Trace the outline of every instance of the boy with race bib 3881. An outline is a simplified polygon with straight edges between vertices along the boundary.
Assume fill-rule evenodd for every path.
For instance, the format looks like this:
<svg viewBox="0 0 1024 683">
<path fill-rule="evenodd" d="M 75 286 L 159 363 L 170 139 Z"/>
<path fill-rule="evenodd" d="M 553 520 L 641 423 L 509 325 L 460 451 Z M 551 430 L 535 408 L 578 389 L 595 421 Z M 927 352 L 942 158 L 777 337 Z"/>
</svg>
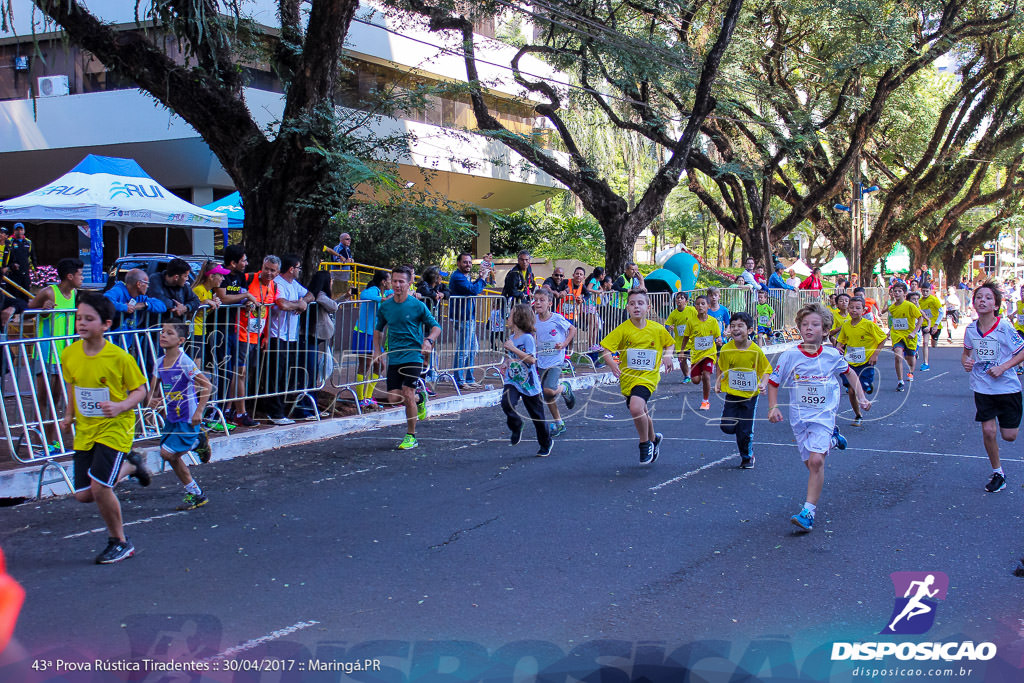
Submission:
<svg viewBox="0 0 1024 683">
<path fill-rule="evenodd" d="M 993 470 L 991 478 L 984 488 L 989 492 L 996 492 L 1005 487 L 1006 479 L 1001 465 L 997 438 L 1000 434 L 1005 441 L 1011 442 L 1016 439 L 1022 415 L 1021 383 L 1016 374 L 1009 370 L 1024 360 L 1024 340 L 1009 322 L 996 314 L 1003 300 L 998 286 L 988 281 L 973 291 L 972 304 L 979 318 L 965 328 L 964 345 L 961 362 L 965 371 L 970 373 L 970 385 L 974 393 L 976 409 L 976 421 L 982 423 L 983 442 Z"/>
<path fill-rule="evenodd" d="M 639 437 L 640 465 L 652 464 L 658 456 L 663 435 L 655 432 L 653 420 L 648 411 L 648 404 L 660 381 L 659 365 L 663 362 L 668 373 L 672 368 L 671 353 L 676 343 L 663 325 L 646 318 L 649 307 L 649 300 L 646 290 L 634 289 L 629 292 L 627 300 L 627 313 L 629 318 L 604 337 L 601 342 L 603 359 L 613 373 L 620 381 L 620 390 L 625 398 Z M 618 351 L 621 359 L 616 363 L 613 356 Z"/>
<path fill-rule="evenodd" d="M 791 517 L 791 522 L 805 532 L 812 531 L 818 501 L 823 487 L 825 458 L 831 447 L 846 449 L 846 441 L 834 424 L 839 404 L 839 383 L 835 376 L 842 373 L 853 387 L 862 410 L 869 410 L 870 404 L 864 394 L 857 376 L 836 348 L 823 346 L 822 342 L 833 323 L 831 313 L 819 303 L 803 306 L 795 317 L 802 341 L 798 346 L 788 349 L 779 356 L 776 366 L 769 379 L 767 390 L 770 409 L 768 416 L 770 422 L 780 422 L 784 419 L 778 405 L 778 390 L 781 385 L 789 389 L 791 423 L 798 449 L 809 472 L 806 501 L 799 513 Z"/>
<path fill-rule="evenodd" d="M 720 349 L 716 393 L 726 392 L 720 426 L 723 432 L 735 435 L 741 459 L 740 468 L 749 469 L 754 467 L 755 459 L 751 444 L 758 394 L 763 388 L 767 377 L 771 370 L 771 365 L 761 348 L 749 338 L 754 329 L 753 318 L 746 312 L 732 313 L 729 329 L 731 340 Z"/>
</svg>

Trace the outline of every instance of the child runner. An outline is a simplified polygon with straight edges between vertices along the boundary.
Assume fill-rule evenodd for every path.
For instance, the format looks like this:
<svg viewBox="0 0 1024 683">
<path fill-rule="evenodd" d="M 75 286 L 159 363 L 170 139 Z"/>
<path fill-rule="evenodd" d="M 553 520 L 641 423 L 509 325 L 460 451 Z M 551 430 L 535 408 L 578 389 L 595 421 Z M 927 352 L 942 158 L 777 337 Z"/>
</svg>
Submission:
<svg viewBox="0 0 1024 683">
<path fill-rule="evenodd" d="M 828 335 L 830 343 L 835 344 L 842 325 L 850 320 L 849 305 L 851 297 L 845 293 L 840 293 L 835 295 L 836 307 L 833 313 L 833 326 Z"/>
<path fill-rule="evenodd" d="M 934 293 L 933 285 L 930 281 L 924 283 L 921 287 L 922 297 L 919 307 L 925 318 L 925 324 L 922 328 L 923 342 L 923 362 L 920 368 L 924 372 L 930 369 L 929 360 L 929 347 L 936 347 L 940 335 L 943 316 L 943 303 Z"/>
<path fill-rule="evenodd" d="M 65 348 L 60 357 L 69 405 L 60 425 L 66 432 L 75 424 L 74 449 L 74 498 L 82 503 L 95 502 L 108 531 L 108 545 L 96 558 L 97 564 L 111 564 L 132 556 L 136 550 L 124 533 L 120 504 L 113 488 L 124 476 L 135 476 L 144 487 L 151 483 L 151 474 L 138 454 L 131 451 L 135 426 L 134 408 L 146 397 L 145 378 L 135 360 L 119 346 L 104 339 L 104 333 L 110 329 L 116 311 L 112 302 L 97 293 L 78 293 L 75 326 L 80 339 Z"/>
<path fill-rule="evenodd" d="M 160 404 L 158 387 L 163 396 L 165 419 L 160 445 L 160 456 L 168 462 L 185 489 L 183 503 L 176 508 L 181 511 L 191 510 L 206 504 L 208 499 L 191 475 L 188 465 L 182 457 L 194 451 L 205 464 L 210 458 L 209 446 L 199 426 L 212 390 L 212 383 L 181 348 L 188 336 L 188 326 L 184 321 L 175 320 L 163 323 L 158 344 L 165 354 L 157 360 L 149 398 L 149 406 L 156 409 Z"/>
<path fill-rule="evenodd" d="M 539 446 L 538 457 L 548 457 L 552 452 L 553 440 L 544 420 L 544 407 L 541 397 L 542 392 L 540 378 L 537 371 L 537 357 L 536 340 L 534 336 L 536 320 L 533 310 L 528 303 L 520 303 L 513 306 L 509 319 L 510 336 L 503 345 L 507 352 L 500 369 L 503 379 L 501 406 L 507 417 L 507 424 L 511 432 L 510 445 L 514 446 L 520 443 L 524 426 L 523 421 L 516 411 L 516 406 L 521 398 L 535 429 Z M 544 290 L 538 290 L 533 293 L 535 297 Z"/>
<path fill-rule="evenodd" d="M 721 348 L 715 391 L 719 393 L 725 392 L 725 399 L 720 427 L 727 434 L 735 434 L 741 460 L 740 468 L 749 469 L 754 467 L 755 461 L 751 441 L 758 394 L 762 390 L 772 368 L 762 349 L 749 339 L 754 327 L 752 317 L 746 312 L 732 313 L 730 324 L 731 340 Z"/>
<path fill-rule="evenodd" d="M 407 432 L 397 448 L 404 450 L 416 448 L 419 444 L 415 437 L 418 415 L 416 389 L 424 364 L 425 358 L 432 350 L 441 330 L 436 320 L 423 302 L 409 295 L 414 273 L 409 266 L 397 266 L 392 270 L 391 277 L 393 296 L 381 302 L 377 308 L 373 337 L 373 357 L 370 370 L 378 371 L 383 364 L 383 347 L 388 349 L 386 384 L 390 404 L 401 404 L 405 406 Z M 428 336 L 424 338 L 424 328 L 429 329 Z"/>
<path fill-rule="evenodd" d="M 646 318 L 649 307 L 648 295 L 645 289 L 634 289 L 629 292 L 627 300 L 627 311 L 629 318 L 610 332 L 601 342 L 603 359 L 613 373 L 620 381 L 620 390 L 624 396 L 639 437 L 640 465 L 652 464 L 658 457 L 663 435 L 654 431 L 653 420 L 648 410 L 648 404 L 660 381 L 659 364 L 663 362 L 668 373 L 672 368 L 671 352 L 676 342 L 662 325 Z M 616 362 L 612 355 L 620 352 L 620 362 Z"/>
<path fill-rule="evenodd" d="M 728 308 L 719 304 L 720 300 L 720 290 L 716 287 L 709 287 L 707 291 L 707 301 L 708 305 L 707 310 L 708 315 L 717 320 L 722 335 L 716 340 L 720 343 L 725 343 L 727 340 L 724 335 L 729 325 L 731 314 Z"/>
<path fill-rule="evenodd" d="M 837 347 L 860 380 L 864 395 L 873 395 L 876 374 L 875 368 L 880 351 L 884 348 L 884 343 L 887 335 L 879 326 L 864 317 L 866 305 L 863 297 L 856 296 L 851 300 L 849 310 L 851 318 L 842 325 L 836 341 Z M 855 390 L 843 374 L 842 381 L 847 390 L 855 418 L 852 423 L 855 426 L 862 426 L 862 415 Z"/>
<path fill-rule="evenodd" d="M 692 348 L 692 341 L 688 346 L 683 345 L 686 327 L 696 316 L 696 309 L 688 304 L 688 295 L 684 292 L 679 292 L 674 295 L 675 308 L 671 311 L 666 319 L 665 326 L 675 339 L 675 347 L 676 357 L 679 363 L 681 372 L 684 376 L 683 384 L 691 383 L 689 358 Z"/>
<path fill-rule="evenodd" d="M 835 423 L 839 402 L 839 384 L 834 376 L 842 373 L 853 387 L 862 410 L 871 408 L 854 373 L 836 348 L 821 346 L 827 332 L 832 326 L 831 314 L 822 305 L 815 303 L 802 307 L 795 318 L 801 337 L 801 344 L 787 350 L 780 355 L 768 382 L 769 422 L 781 422 L 784 418 L 778 406 L 778 388 L 785 385 L 790 391 L 790 420 L 799 452 L 809 472 L 806 501 L 799 513 L 791 517 L 791 522 L 806 533 L 813 528 L 816 507 L 823 487 L 825 457 L 832 446 L 842 450 L 848 445 Z"/>
<path fill-rule="evenodd" d="M 559 436 L 567 430 L 557 405 L 557 399 L 561 394 L 569 411 L 575 407 L 575 397 L 569 383 L 560 381 L 566 348 L 573 342 L 577 329 L 563 315 L 551 312 L 552 296 L 549 290 L 542 288 L 535 292 L 532 307 L 536 317 L 536 337 L 538 349 L 536 367 L 539 374 L 545 402 L 551 412 L 552 422 L 550 432 L 552 437 Z"/>
<path fill-rule="evenodd" d="M 698 315 L 691 320 L 686 329 L 683 344 L 684 348 L 692 340 L 693 344 L 691 378 L 694 383 L 701 382 L 703 398 L 699 410 L 710 410 L 709 400 L 711 384 L 711 378 L 714 374 L 714 367 L 717 356 L 718 342 L 723 336 L 718 320 L 709 315 L 708 297 L 701 295 L 695 298 L 695 307 Z"/>
<path fill-rule="evenodd" d="M 886 308 L 891 317 L 890 332 L 893 344 L 894 358 L 897 380 L 896 392 L 904 391 L 904 363 L 907 367 L 906 376 L 908 380 L 913 381 L 914 359 L 916 354 L 917 340 L 917 332 L 924 320 L 919 308 L 907 300 L 908 287 L 902 282 L 897 282 L 892 288 L 894 303 Z"/>
<path fill-rule="evenodd" d="M 965 371 L 970 372 L 970 385 L 974 393 L 976 409 L 976 421 L 982 423 L 983 442 L 993 470 L 991 478 L 984 488 L 989 492 L 996 492 L 1005 487 L 1006 478 L 1000 461 L 997 428 L 1004 440 L 1010 443 L 1016 439 L 1022 414 L 1021 383 L 1016 374 L 1007 371 L 1024 360 L 1024 340 L 1006 320 L 995 315 L 1003 300 L 998 286 L 990 282 L 986 282 L 973 291 L 972 304 L 979 317 L 965 328 L 964 347 L 961 360 Z"/>
<path fill-rule="evenodd" d="M 773 324 L 775 317 L 775 313 L 774 309 L 768 302 L 768 292 L 764 290 L 759 290 L 757 295 L 758 301 L 756 306 L 757 324 L 757 333 L 758 341 L 763 344 L 770 343 L 774 336 Z M 730 320 L 730 326 L 735 318 L 735 313 Z"/>
</svg>

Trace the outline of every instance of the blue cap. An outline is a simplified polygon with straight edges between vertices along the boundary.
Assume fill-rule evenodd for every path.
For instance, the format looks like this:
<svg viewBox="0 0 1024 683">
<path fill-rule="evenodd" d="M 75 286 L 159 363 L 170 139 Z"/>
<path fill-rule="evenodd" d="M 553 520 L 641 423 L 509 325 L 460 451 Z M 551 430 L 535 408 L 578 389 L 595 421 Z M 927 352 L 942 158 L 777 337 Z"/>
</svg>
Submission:
<svg viewBox="0 0 1024 683">
<path fill-rule="evenodd" d="M 14 230 L 15 229 L 19 229 L 17 228 L 25 229 L 24 223 L 18 222 L 13 225 Z"/>
</svg>

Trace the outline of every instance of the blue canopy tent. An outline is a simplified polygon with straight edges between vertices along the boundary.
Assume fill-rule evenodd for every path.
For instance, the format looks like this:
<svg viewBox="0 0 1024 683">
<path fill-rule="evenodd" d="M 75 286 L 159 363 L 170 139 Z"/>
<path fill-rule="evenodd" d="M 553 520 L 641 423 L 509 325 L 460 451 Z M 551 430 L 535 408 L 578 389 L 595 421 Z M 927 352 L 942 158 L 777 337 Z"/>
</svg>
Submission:
<svg viewBox="0 0 1024 683">
<path fill-rule="evenodd" d="M 244 225 L 244 212 L 241 201 L 240 193 L 236 191 L 216 201 L 201 207 L 206 210 L 222 214 L 227 217 L 227 225 L 221 227 L 222 234 L 224 239 L 224 244 L 228 245 L 228 230 L 237 229 L 242 229 Z"/>
</svg>

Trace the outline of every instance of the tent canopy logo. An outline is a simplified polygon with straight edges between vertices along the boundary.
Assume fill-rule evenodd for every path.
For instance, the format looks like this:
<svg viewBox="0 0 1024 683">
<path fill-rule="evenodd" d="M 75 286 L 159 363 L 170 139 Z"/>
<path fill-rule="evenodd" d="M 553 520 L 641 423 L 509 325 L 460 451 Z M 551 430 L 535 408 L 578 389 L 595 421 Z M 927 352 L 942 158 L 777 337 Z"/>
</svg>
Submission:
<svg viewBox="0 0 1024 683">
<path fill-rule="evenodd" d="M 894 607 L 887 626 L 879 634 L 895 634 L 914 635 L 926 633 L 934 623 L 938 601 L 945 599 L 949 584 L 948 576 L 944 572 L 933 571 L 929 572 L 893 572 L 890 576 L 894 586 L 895 594 Z"/>
<path fill-rule="evenodd" d="M 141 197 L 156 198 L 165 199 L 158 185 L 149 185 L 149 191 L 143 186 L 135 184 L 118 182 L 114 182 L 110 184 L 109 194 L 110 199 L 121 196 L 128 198 L 134 195 Z"/>
</svg>

